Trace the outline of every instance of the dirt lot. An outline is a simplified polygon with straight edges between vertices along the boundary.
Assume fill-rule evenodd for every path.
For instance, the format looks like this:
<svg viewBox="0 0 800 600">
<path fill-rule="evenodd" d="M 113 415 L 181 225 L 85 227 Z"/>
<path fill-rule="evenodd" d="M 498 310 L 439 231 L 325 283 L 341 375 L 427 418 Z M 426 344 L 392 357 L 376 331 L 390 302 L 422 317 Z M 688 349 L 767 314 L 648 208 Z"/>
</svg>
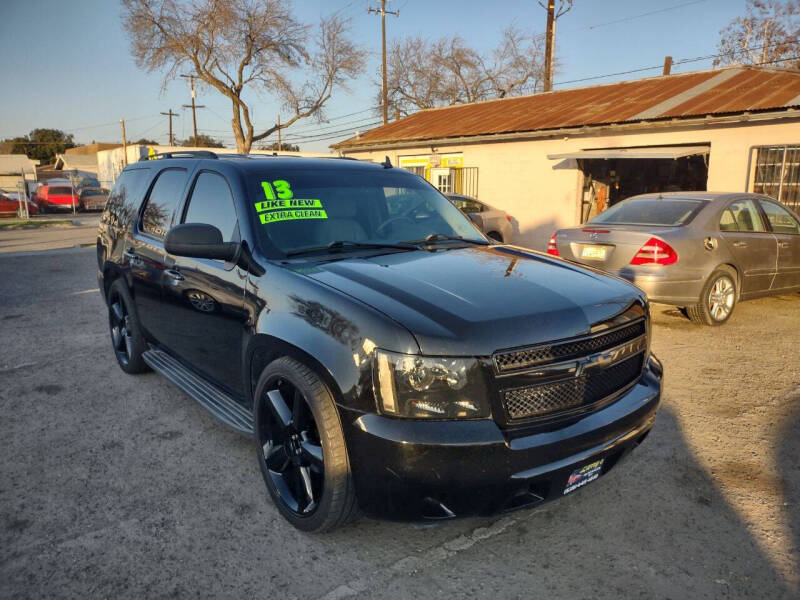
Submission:
<svg viewBox="0 0 800 600">
<path fill-rule="evenodd" d="M 92 248 L 34 255 L 0 257 L 0 597 L 195 597 L 351 598 L 798 598 L 800 583 L 800 294 L 741 303 L 727 327 L 698 328 L 667 307 L 655 307 L 654 349 L 667 369 L 666 393 L 654 432 L 625 464 L 576 494 L 541 508 L 489 519 L 458 520 L 433 527 L 366 520 L 326 536 L 307 536 L 288 527 L 268 500 L 250 442 L 225 430 L 167 382 L 152 374 L 134 378 L 120 373 L 109 349 L 103 304 L 95 288 Z"/>
</svg>

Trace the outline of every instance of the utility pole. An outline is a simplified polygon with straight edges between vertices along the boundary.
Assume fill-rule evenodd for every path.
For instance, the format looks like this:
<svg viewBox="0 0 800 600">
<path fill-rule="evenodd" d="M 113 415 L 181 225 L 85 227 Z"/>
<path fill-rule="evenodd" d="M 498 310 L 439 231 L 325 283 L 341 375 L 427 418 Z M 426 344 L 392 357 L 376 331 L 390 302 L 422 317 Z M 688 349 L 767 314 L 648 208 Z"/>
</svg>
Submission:
<svg viewBox="0 0 800 600">
<path fill-rule="evenodd" d="M 671 67 L 673 62 L 673 60 L 672 56 L 666 56 L 664 61 L 663 72 L 662 70 L 662 75 L 667 76 L 665 75 L 670 75 L 671 71 Z"/>
<path fill-rule="evenodd" d="M 184 108 L 192 108 L 193 124 L 193 130 L 194 136 L 193 141 L 193 145 L 197 145 L 198 141 L 198 137 L 196 117 L 196 108 L 205 108 L 204 105 L 196 105 L 195 102 L 196 94 L 194 86 L 194 82 L 195 76 L 192 74 L 182 74 L 179 76 L 190 79 L 191 99 L 191 105 L 183 105 Z"/>
<path fill-rule="evenodd" d="M 377 8 L 368 7 L 367 12 L 371 14 L 380 14 L 381 18 L 382 32 L 382 116 L 384 125 L 388 123 L 388 104 L 387 81 L 386 37 L 386 31 L 385 18 L 386 14 L 390 14 L 399 17 L 399 10 L 395 11 L 386 11 L 386 0 L 381 0 L 381 5 L 379 9 Z"/>
<path fill-rule="evenodd" d="M 174 140 L 172 122 L 172 118 L 179 115 L 176 113 L 172 112 L 170 107 L 169 112 L 161 112 L 160 114 L 164 115 L 169 117 L 169 145 L 174 147 Z"/>
<path fill-rule="evenodd" d="M 278 151 L 281 151 L 282 146 L 281 139 L 280 115 L 279 114 L 277 118 L 278 136 Z"/>
<path fill-rule="evenodd" d="M 552 74 L 555 36 L 555 0 L 547 0 L 547 14 L 546 37 L 545 63 L 544 68 L 544 80 L 543 91 L 547 92 L 552 90 L 552 84 L 553 78 Z"/>
<path fill-rule="evenodd" d="M 121 123 L 122 135 L 123 149 L 124 165 L 128 165 L 127 156 L 127 145 L 125 125 L 124 119 L 121 119 L 120 122 Z"/>
</svg>

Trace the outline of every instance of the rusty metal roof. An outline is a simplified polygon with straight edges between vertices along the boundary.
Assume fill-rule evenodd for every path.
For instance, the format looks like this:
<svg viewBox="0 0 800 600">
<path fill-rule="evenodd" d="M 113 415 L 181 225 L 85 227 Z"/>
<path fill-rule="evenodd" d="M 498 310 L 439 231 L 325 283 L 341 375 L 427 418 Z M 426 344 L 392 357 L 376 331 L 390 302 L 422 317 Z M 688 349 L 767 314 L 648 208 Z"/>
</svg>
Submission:
<svg viewBox="0 0 800 600">
<path fill-rule="evenodd" d="M 410 142 L 445 138 L 548 130 L 575 127 L 741 113 L 790 108 L 800 106 L 800 72 L 752 67 L 732 67 L 723 69 L 665 76 L 509 98 L 423 110 L 334 145 L 338 149 L 352 149 L 361 146 L 378 146 L 384 143 Z"/>
</svg>

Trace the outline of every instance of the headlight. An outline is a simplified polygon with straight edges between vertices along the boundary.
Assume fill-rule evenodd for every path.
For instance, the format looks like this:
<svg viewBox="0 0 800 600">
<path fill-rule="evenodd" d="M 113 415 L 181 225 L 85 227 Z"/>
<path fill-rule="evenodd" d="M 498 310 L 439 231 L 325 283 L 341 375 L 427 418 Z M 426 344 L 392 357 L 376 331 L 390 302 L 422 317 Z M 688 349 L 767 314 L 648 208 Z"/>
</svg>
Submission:
<svg viewBox="0 0 800 600">
<path fill-rule="evenodd" d="M 430 357 L 392 353 L 376 349 L 373 362 L 373 387 L 380 412 L 387 415 L 409 418 L 430 419 L 455 419 L 488 418 L 490 414 L 488 399 L 488 390 L 482 368 L 477 359 L 471 358 Z"/>
</svg>

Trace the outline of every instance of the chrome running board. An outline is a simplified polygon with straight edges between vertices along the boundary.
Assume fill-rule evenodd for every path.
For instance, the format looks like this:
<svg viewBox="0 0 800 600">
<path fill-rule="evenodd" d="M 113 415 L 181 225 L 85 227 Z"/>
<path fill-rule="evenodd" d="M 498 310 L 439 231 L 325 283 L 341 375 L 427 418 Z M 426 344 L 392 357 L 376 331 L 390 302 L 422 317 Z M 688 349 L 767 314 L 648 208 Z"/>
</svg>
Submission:
<svg viewBox="0 0 800 600">
<path fill-rule="evenodd" d="M 141 355 L 147 365 L 173 383 L 192 398 L 213 416 L 238 433 L 249 436 L 253 435 L 254 427 L 252 415 L 229 395 L 183 366 L 180 362 L 165 352 L 152 347 Z"/>
</svg>

